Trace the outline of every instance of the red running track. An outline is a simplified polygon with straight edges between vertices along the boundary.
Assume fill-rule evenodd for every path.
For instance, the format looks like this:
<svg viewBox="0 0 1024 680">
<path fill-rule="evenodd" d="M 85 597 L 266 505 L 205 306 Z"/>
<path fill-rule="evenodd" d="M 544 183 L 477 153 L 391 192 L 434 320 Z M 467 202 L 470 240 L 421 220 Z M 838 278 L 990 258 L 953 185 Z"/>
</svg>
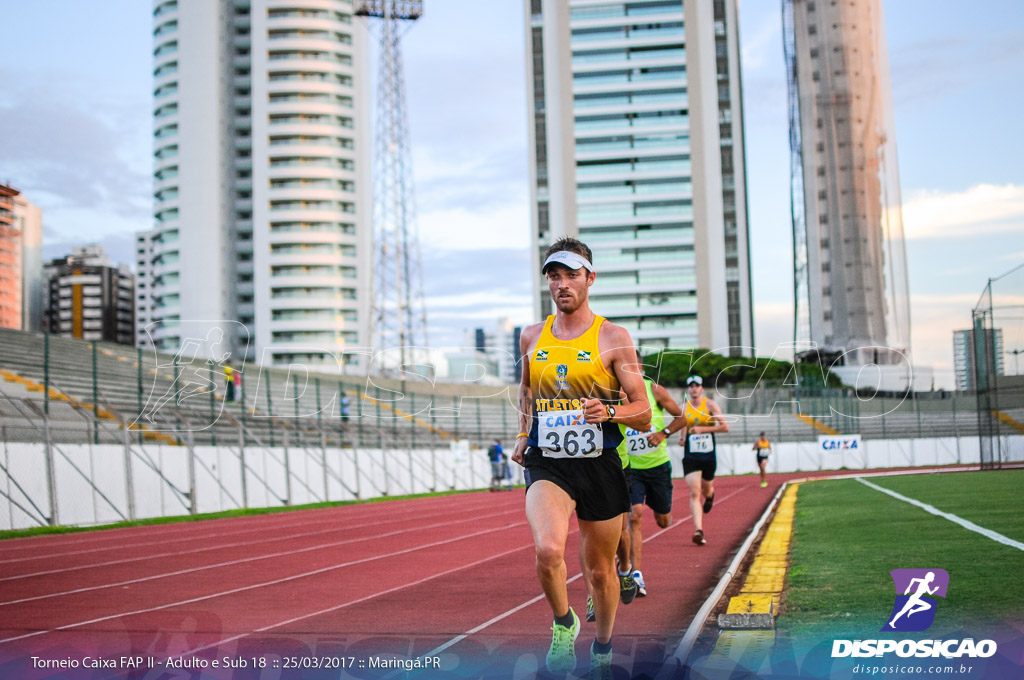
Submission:
<svg viewBox="0 0 1024 680">
<path fill-rule="evenodd" d="M 9 540 L 0 543 L 0 678 L 56 677 L 53 670 L 33 667 L 32 656 L 50 660 L 137 656 L 190 661 L 226 658 L 253 666 L 255 656 L 276 665 L 282 656 L 303 659 L 340 658 L 356 667 L 323 675 L 300 670 L 284 677 L 382 677 L 390 671 L 370 667 L 380 660 L 440 657 L 442 677 L 533 677 L 542 666 L 550 637 L 551 613 L 541 593 L 534 569 L 532 541 L 525 519 L 523 490 L 497 493 L 483 492 L 208 521 Z M 676 644 L 783 480 L 807 475 L 771 475 L 768 488 L 760 488 L 757 476 L 718 478 L 714 510 L 705 519 L 706 547 L 694 546 L 686 483 L 675 479 L 674 525 L 659 530 L 649 510 L 644 516 L 643 570 L 650 595 L 618 609 L 614 638 L 616 674 L 623 677 L 652 676 Z M 264 677 L 255 671 L 142 669 L 134 671 L 118 663 L 118 668 L 58 677 Z M 579 574 L 575 523 L 566 552 L 571 603 L 582 614 L 587 593 Z M 579 673 L 585 673 L 594 624 L 584 624 L 577 646 Z"/>
</svg>

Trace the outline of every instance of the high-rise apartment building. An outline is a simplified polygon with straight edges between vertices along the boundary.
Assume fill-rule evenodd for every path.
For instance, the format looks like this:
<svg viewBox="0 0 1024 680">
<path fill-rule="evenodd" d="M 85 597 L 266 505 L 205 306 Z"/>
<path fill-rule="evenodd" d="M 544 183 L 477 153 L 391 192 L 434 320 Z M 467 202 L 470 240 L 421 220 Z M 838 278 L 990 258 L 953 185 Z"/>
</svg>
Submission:
<svg viewBox="0 0 1024 680">
<path fill-rule="evenodd" d="M 152 266 L 154 244 L 153 243 L 154 232 L 137 232 L 136 236 L 135 253 L 135 343 L 137 347 L 154 348 L 150 334 L 153 329 L 150 325 L 154 319 L 155 305 L 151 294 L 152 284 Z"/>
<path fill-rule="evenodd" d="M 505 317 L 497 320 L 496 324 L 490 329 L 482 327 L 475 328 L 466 338 L 466 344 L 472 346 L 475 351 L 488 356 L 493 360 L 497 370 L 497 377 L 507 383 L 516 383 L 520 380 L 522 365 L 520 361 L 520 340 L 522 327 L 513 324 L 509 318 Z"/>
<path fill-rule="evenodd" d="M 971 329 L 953 331 L 954 359 L 956 389 L 961 391 L 974 390 L 978 383 L 978 373 L 977 358 L 981 349 L 981 356 L 987 357 L 990 365 L 982 368 L 985 375 L 1004 375 L 1003 329 L 983 329 L 983 333 L 980 337 Z M 979 341 L 985 346 L 979 347 Z"/>
<path fill-rule="evenodd" d="M 910 348 L 909 293 L 899 191 L 888 62 L 880 0 L 783 0 L 785 43 L 789 79 L 794 223 L 796 309 L 795 338 L 798 343 L 811 343 L 831 363 L 837 356 L 845 366 L 906 363 Z"/>
<path fill-rule="evenodd" d="M 22 329 L 22 267 L 21 234 L 17 227 L 14 212 L 14 200 L 21 192 L 7 185 L 0 185 L 0 328 Z"/>
<path fill-rule="evenodd" d="M 575 236 L 592 247 L 598 277 L 589 297 L 594 311 L 629 329 L 635 341 L 646 347 L 704 347 L 731 354 L 753 354 L 753 333 L 736 0 L 526 0 L 528 85 L 535 308 L 541 317 L 553 310 L 539 271 L 544 249 L 562 235 Z"/>
<path fill-rule="evenodd" d="M 22 330 L 41 331 L 45 306 L 45 296 L 43 276 L 42 237 L 43 232 L 42 209 L 28 201 L 23 194 L 14 198 L 14 206 L 15 224 L 21 232 L 22 252 Z"/>
<path fill-rule="evenodd" d="M 47 292 L 47 306 L 44 317 L 44 330 L 49 333 L 78 339 L 115 342 L 132 346 L 135 341 L 134 306 L 134 277 L 127 265 L 116 266 L 107 257 L 102 247 L 91 245 L 73 249 L 70 255 L 50 261 L 45 267 L 44 275 Z"/>
<path fill-rule="evenodd" d="M 36 331 L 41 330 L 44 304 L 42 261 L 42 210 L 29 202 L 19 190 L 7 185 L 0 184 L 0 327 Z"/>
<path fill-rule="evenodd" d="M 353 18 L 352 0 L 158 0 L 154 1 L 154 225 L 147 271 L 154 339 L 159 349 L 176 350 L 190 322 L 239 321 L 237 350 L 250 343 L 250 358 L 263 362 L 335 365 L 346 350 L 369 344 L 370 272 L 370 144 L 367 28 Z"/>
</svg>

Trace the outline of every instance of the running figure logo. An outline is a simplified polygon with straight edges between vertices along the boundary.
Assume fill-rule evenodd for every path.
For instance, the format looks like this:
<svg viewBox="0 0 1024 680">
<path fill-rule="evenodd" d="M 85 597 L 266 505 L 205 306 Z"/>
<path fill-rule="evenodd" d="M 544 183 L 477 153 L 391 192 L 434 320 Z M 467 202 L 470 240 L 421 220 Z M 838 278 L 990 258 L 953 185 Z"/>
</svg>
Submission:
<svg viewBox="0 0 1024 680">
<path fill-rule="evenodd" d="M 946 597 L 949 580 L 949 574 L 943 569 L 894 569 L 890 573 L 893 579 L 897 595 L 893 609 L 888 622 L 880 631 L 917 632 L 927 630 L 933 623 L 938 602 L 933 597 Z"/>
</svg>

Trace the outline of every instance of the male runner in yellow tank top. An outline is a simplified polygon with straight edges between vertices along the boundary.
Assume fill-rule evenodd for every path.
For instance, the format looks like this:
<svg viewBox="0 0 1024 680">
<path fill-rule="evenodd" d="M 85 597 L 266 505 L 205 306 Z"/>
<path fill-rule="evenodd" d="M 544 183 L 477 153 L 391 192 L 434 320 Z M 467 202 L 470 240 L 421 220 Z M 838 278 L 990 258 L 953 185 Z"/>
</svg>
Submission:
<svg viewBox="0 0 1024 680">
<path fill-rule="evenodd" d="M 755 452 L 760 474 L 760 485 L 762 488 L 767 487 L 766 472 L 766 467 L 767 461 L 771 452 L 771 445 L 766 436 L 766 432 L 761 431 L 759 438 L 752 447 Z"/>
<path fill-rule="evenodd" d="M 700 547 L 706 544 L 703 528 L 703 515 L 711 512 L 714 496 L 713 481 L 717 467 L 715 433 L 726 433 L 729 428 L 723 417 L 722 411 L 714 401 L 704 396 L 703 380 L 701 376 L 691 375 L 687 380 L 687 398 L 683 413 L 686 418 L 686 427 L 681 431 L 680 444 L 684 446 L 683 471 L 690 493 L 690 502 L 695 531 L 691 540 Z M 705 498 L 702 504 L 701 495 Z"/>
<path fill-rule="evenodd" d="M 597 630 L 591 649 L 590 677 L 611 678 L 611 638 L 620 588 L 613 561 L 622 528 L 622 515 L 629 510 L 629 496 L 617 447 L 621 437 L 618 424 L 646 430 L 649 426 L 650 410 L 628 331 L 597 316 L 589 307 L 589 289 L 596 279 L 591 250 L 577 239 L 561 238 L 548 249 L 543 269 L 557 313 L 523 331 L 520 347 L 524 360 L 519 396 L 520 425 L 512 460 L 526 467 L 526 513 L 535 545 L 537 574 L 555 619 L 546 664 L 552 672 L 569 672 L 575 668 L 575 641 L 581 625 L 568 600 L 564 554 L 572 512 L 577 514 L 584 577 L 592 586 Z M 621 389 L 630 401 L 618 407 Z"/>
</svg>

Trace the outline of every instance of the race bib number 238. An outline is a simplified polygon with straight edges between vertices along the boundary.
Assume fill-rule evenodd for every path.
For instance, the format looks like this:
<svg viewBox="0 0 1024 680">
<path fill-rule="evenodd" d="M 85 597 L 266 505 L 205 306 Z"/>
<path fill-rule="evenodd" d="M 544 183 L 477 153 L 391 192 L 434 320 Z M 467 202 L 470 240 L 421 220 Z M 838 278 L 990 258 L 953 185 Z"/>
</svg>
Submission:
<svg viewBox="0 0 1024 680">
<path fill-rule="evenodd" d="M 538 444 L 544 456 L 558 458 L 577 458 L 598 457 L 603 451 L 603 432 L 599 424 L 587 423 L 582 410 L 573 411 L 546 411 L 538 414 Z"/>
<path fill-rule="evenodd" d="M 645 431 L 641 432 L 632 428 L 626 428 L 624 436 L 627 444 L 627 452 L 631 455 L 642 455 L 647 454 L 658 448 L 649 444 L 647 437 L 655 432 L 653 427 Z"/>
</svg>

